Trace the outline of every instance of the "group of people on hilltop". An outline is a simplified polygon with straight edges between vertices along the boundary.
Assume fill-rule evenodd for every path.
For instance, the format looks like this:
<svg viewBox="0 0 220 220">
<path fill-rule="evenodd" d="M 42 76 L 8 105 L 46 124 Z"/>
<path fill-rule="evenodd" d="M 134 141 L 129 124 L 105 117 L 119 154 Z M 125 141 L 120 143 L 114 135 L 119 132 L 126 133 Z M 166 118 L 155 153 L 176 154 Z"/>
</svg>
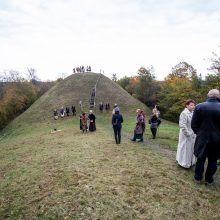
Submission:
<svg viewBox="0 0 220 220">
<path fill-rule="evenodd" d="M 58 120 L 59 116 L 61 118 L 65 118 L 63 117 L 68 116 L 69 118 L 70 114 L 70 109 L 71 111 L 73 116 L 76 116 L 76 110 L 75 106 L 72 106 L 71 109 L 69 107 L 63 108 L 65 107 L 61 106 L 60 109 L 55 109 L 53 110 L 53 114 L 54 120 Z"/>
<path fill-rule="evenodd" d="M 73 68 L 73 73 L 78 73 L 91 72 L 91 66 L 86 66 L 86 68 L 82 65 L 83 66 Z"/>
<path fill-rule="evenodd" d="M 190 168 L 195 165 L 195 174 L 193 180 L 196 184 L 201 184 L 203 179 L 205 161 L 208 159 L 207 167 L 205 173 L 205 184 L 209 186 L 213 185 L 214 181 L 213 176 L 217 169 L 217 160 L 220 159 L 220 92 L 216 89 L 211 89 L 207 95 L 208 97 L 206 101 L 202 103 L 196 105 L 195 101 L 191 99 L 187 100 L 185 104 L 185 109 L 181 112 L 179 120 L 179 128 L 180 126 L 179 138 L 176 157 L 177 164 L 182 167 L 186 169 Z"/>
</svg>

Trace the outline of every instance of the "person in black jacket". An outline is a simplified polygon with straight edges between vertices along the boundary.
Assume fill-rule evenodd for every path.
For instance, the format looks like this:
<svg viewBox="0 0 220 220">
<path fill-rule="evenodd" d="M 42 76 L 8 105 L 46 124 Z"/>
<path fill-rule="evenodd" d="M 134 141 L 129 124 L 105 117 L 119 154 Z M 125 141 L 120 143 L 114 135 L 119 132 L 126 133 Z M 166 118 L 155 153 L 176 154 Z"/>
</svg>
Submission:
<svg viewBox="0 0 220 220">
<path fill-rule="evenodd" d="M 200 184 L 203 178 L 204 166 L 207 157 L 208 159 L 208 163 L 207 168 L 205 174 L 205 185 L 212 185 L 214 181 L 213 176 L 217 169 L 217 161 L 220 157 L 220 93 L 218 89 L 213 89 L 208 92 L 208 99 L 204 102 L 197 105 L 194 112 L 192 119 L 191 124 L 192 129 L 196 135 L 196 139 L 194 149 L 194 153 L 197 158 L 197 164 L 196 162 L 194 181 L 195 182 Z"/>
<path fill-rule="evenodd" d="M 116 144 L 120 144 L 121 142 L 121 131 L 122 125 L 121 125 L 123 122 L 123 116 L 119 113 L 120 111 L 118 107 L 116 107 L 115 110 L 115 114 L 113 114 L 112 118 L 112 122 L 114 133 Z"/>
<path fill-rule="evenodd" d="M 96 131 L 96 126 L 95 119 L 96 121 L 96 116 L 94 115 L 92 109 L 91 111 L 90 109 L 88 118 L 89 120 L 89 131 L 94 132 L 92 131 Z"/>
<path fill-rule="evenodd" d="M 161 122 L 161 120 L 157 117 L 156 113 L 154 114 L 153 114 L 149 120 L 150 127 L 152 135 L 152 138 L 155 139 L 156 137 L 157 129 L 159 126 Z"/>
</svg>

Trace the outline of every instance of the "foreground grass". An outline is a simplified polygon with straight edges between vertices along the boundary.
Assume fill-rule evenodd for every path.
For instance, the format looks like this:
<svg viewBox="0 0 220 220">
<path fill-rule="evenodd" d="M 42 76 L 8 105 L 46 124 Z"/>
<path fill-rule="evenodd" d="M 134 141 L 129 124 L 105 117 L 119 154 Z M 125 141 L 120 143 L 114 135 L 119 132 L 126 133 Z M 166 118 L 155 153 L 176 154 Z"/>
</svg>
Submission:
<svg viewBox="0 0 220 220">
<path fill-rule="evenodd" d="M 172 151 L 169 157 L 160 153 L 164 148 L 173 149 L 177 143 L 178 128 L 175 124 L 171 124 L 164 121 L 159 130 L 158 139 L 151 140 L 148 128 L 144 143 L 133 143 L 128 139 L 132 134 L 134 118 L 125 116 L 122 141 L 122 145 L 115 145 L 109 117 L 99 116 L 97 125 L 98 129 L 95 133 L 82 134 L 78 128 L 78 118 L 73 118 L 33 125 L 16 129 L 1 135 L 0 143 L 1 147 L 0 158 L 0 219 L 220 219 L 220 183 L 219 170 L 216 176 L 216 185 L 213 189 L 195 185 L 191 181 L 193 172 L 180 169 L 176 166 Z M 62 130 L 54 134 L 49 133 L 54 128 Z M 168 139 L 167 145 L 164 141 Z"/>
</svg>

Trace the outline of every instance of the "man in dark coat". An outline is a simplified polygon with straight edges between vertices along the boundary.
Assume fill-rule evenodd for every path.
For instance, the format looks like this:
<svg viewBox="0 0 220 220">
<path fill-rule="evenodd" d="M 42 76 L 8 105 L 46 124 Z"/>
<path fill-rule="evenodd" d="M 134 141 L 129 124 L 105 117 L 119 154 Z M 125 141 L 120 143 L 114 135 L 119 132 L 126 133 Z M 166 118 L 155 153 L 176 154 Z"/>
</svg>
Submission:
<svg viewBox="0 0 220 220">
<path fill-rule="evenodd" d="M 220 92 L 216 89 L 211 89 L 208 94 L 208 99 L 204 102 L 197 105 L 194 112 L 191 123 L 191 126 L 195 134 L 197 135 L 194 148 L 194 153 L 197 158 L 197 163 L 196 163 L 194 180 L 196 183 L 200 183 L 202 181 L 205 161 L 208 157 L 208 163 L 207 168 L 205 174 L 205 181 L 206 185 L 212 185 L 214 181 L 213 176 L 217 169 L 217 161 L 220 157 Z"/>
<path fill-rule="evenodd" d="M 114 133 L 116 144 L 120 144 L 121 142 L 121 131 L 122 125 L 121 125 L 123 122 L 123 116 L 120 114 L 119 109 L 117 106 L 115 109 L 115 114 L 113 114 L 112 118 L 112 122 Z"/>
</svg>

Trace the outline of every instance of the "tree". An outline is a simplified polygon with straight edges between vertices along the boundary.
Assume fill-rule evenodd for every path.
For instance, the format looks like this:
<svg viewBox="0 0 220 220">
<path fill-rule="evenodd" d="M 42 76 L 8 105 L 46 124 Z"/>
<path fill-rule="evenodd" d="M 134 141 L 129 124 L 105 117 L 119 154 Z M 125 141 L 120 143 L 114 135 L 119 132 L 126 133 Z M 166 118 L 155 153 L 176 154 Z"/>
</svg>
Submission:
<svg viewBox="0 0 220 220">
<path fill-rule="evenodd" d="M 15 70 L 7 70 L 9 71 L 4 71 L 0 76 L 0 81 L 3 82 L 7 82 L 12 83 L 17 82 L 21 82 L 25 80 L 21 75 L 20 72 L 19 72 Z"/>
<path fill-rule="evenodd" d="M 37 72 L 36 69 L 32 68 L 27 68 L 27 72 L 26 76 L 27 74 L 27 79 L 35 85 L 38 83 L 36 82 L 40 80 L 39 79 L 36 73 Z"/>
<path fill-rule="evenodd" d="M 180 62 L 171 69 L 171 73 L 168 75 L 167 79 L 175 77 L 182 78 L 191 78 L 193 74 L 195 74 L 197 72 L 196 69 L 194 69 L 192 65 L 190 65 L 186 62 Z"/>
<path fill-rule="evenodd" d="M 211 62 L 212 62 L 210 67 L 209 70 L 211 70 L 220 77 L 220 58 L 217 54 L 213 52 L 213 58 L 211 58 Z"/>
<path fill-rule="evenodd" d="M 124 77 L 121 79 L 117 80 L 117 82 L 122 88 L 126 90 L 126 87 L 129 85 L 130 81 L 130 77 L 124 76 L 126 77 Z"/>
<path fill-rule="evenodd" d="M 143 67 L 139 68 L 138 72 L 137 70 L 138 78 L 138 83 L 136 87 L 135 92 L 137 96 L 137 98 L 147 105 L 148 106 L 152 107 L 158 101 L 156 100 L 157 92 L 158 92 L 160 88 L 158 83 L 156 83 L 154 73 L 154 68 L 151 66 L 147 68 Z"/>
<path fill-rule="evenodd" d="M 197 102 L 203 101 L 203 94 L 199 91 L 201 91 L 203 87 L 203 83 L 200 75 L 199 77 L 198 77 L 195 69 L 190 65 L 185 62 L 181 62 L 172 68 L 172 72 L 168 76 L 162 84 L 161 89 L 159 96 L 159 102 L 160 108 L 164 118 L 176 122 L 178 122 L 180 112 L 182 111 L 185 106 L 185 101 L 188 99 L 193 99 Z"/>
</svg>

